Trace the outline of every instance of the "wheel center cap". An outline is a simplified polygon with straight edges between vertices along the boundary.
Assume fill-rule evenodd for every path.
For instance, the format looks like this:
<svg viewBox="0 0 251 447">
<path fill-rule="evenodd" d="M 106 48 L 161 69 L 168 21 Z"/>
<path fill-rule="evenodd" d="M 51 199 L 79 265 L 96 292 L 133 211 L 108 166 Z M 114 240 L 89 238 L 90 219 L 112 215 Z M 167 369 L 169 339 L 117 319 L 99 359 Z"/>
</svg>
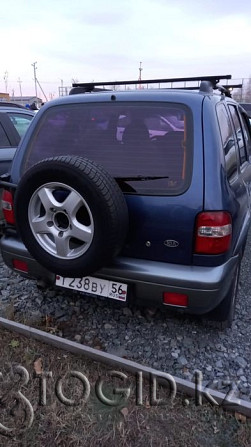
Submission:
<svg viewBox="0 0 251 447">
<path fill-rule="evenodd" d="M 68 229 L 70 224 L 68 216 L 65 212 L 61 211 L 59 211 L 55 213 L 53 218 L 54 224 L 57 228 L 59 230 L 64 231 Z"/>
</svg>

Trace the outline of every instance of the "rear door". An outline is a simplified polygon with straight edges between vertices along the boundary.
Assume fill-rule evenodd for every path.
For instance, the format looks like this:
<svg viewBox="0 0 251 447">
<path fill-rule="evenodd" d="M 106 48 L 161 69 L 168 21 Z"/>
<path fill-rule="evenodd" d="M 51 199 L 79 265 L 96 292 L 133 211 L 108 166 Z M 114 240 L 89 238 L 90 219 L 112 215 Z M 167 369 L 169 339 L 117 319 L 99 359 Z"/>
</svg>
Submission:
<svg viewBox="0 0 251 447">
<path fill-rule="evenodd" d="M 237 151 L 238 155 L 239 167 L 240 181 L 244 183 L 245 189 L 245 193 L 242 199 L 246 205 L 246 206 L 250 204 L 250 198 L 251 176 L 251 166 L 249 161 L 250 157 L 251 145 L 250 131 L 245 115 L 239 112 L 237 106 L 229 103 L 228 108 L 230 112 L 232 123 L 235 131 L 235 135 L 237 144 Z"/>
<path fill-rule="evenodd" d="M 239 165 L 239 186 L 237 194 L 237 198 L 239 202 L 239 209 L 236 228 L 239 235 L 247 231 L 247 227 L 250 221 L 251 201 L 251 166 L 250 162 L 251 142 L 250 127 L 246 116 L 238 110 L 237 105 L 229 104 L 228 107 L 235 132 Z M 238 240 L 238 235 L 236 239 Z"/>
<path fill-rule="evenodd" d="M 42 110 L 36 137 L 30 140 L 23 161 L 22 168 L 24 172 L 35 163 L 49 155 L 69 154 L 82 156 L 92 160 L 103 166 L 116 181 L 125 195 L 128 206 L 130 226 L 126 243 L 122 254 L 129 257 L 140 258 L 156 261 L 186 264 L 192 264 L 194 236 L 194 228 L 196 216 L 203 206 L 203 144 L 201 122 L 201 104 L 203 99 L 202 95 L 193 95 L 189 105 L 183 102 L 184 98 L 180 93 L 172 93 L 166 101 L 164 94 L 159 101 L 137 100 L 122 100 L 126 97 L 118 92 L 115 101 L 63 104 Z"/>
<path fill-rule="evenodd" d="M 4 113 L 0 113 L 0 175 L 4 174 L 9 170 L 10 166 L 12 160 L 17 146 L 20 139 L 15 129 L 13 130 L 13 126 L 10 121 L 9 117 Z"/>
<path fill-rule="evenodd" d="M 3 111 L 0 110 L 0 175 L 8 172 L 17 147 L 22 137 L 26 131 L 33 117 L 33 114 L 23 113 L 21 109 L 20 112 L 15 110 Z"/>
<path fill-rule="evenodd" d="M 250 220 L 251 190 L 251 168 L 250 159 L 251 143 L 250 132 L 248 128 L 248 123 L 245 117 L 240 113 L 236 104 L 232 103 L 226 105 L 222 104 L 218 108 L 218 115 L 224 116 L 225 122 L 223 126 L 224 121 L 222 118 L 220 127 L 222 135 L 225 160 L 225 167 L 228 180 L 228 184 L 230 188 L 229 192 L 225 191 L 225 198 L 223 195 L 223 207 L 227 206 L 233 217 L 233 248 L 234 252 L 238 251 L 240 243 L 242 243 L 247 233 Z M 227 131 L 223 131 L 228 129 L 228 139 L 225 138 Z"/>
</svg>

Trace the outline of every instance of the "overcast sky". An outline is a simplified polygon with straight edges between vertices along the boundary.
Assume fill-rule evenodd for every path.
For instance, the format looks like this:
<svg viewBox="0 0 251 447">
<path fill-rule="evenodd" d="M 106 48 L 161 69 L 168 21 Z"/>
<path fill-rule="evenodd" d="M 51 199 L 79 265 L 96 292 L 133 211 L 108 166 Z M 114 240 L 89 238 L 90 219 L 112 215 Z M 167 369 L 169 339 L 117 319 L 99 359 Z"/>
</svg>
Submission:
<svg viewBox="0 0 251 447">
<path fill-rule="evenodd" d="M 36 73 L 38 81 L 48 98 L 57 97 L 59 85 L 70 86 L 74 78 L 80 82 L 114 80 L 137 79 L 139 75 L 139 66 L 142 61 L 142 78 L 148 79 L 153 78 L 178 77 L 219 74 L 231 74 L 234 79 L 251 77 L 251 0 L 172 0 L 98 0 L 92 1 L 88 0 L 2 0 L 0 12 L 1 71 L 0 78 L 0 92 L 18 95 L 35 95 L 33 63 L 36 62 Z M 45 99 L 38 85 L 38 96 Z"/>
</svg>

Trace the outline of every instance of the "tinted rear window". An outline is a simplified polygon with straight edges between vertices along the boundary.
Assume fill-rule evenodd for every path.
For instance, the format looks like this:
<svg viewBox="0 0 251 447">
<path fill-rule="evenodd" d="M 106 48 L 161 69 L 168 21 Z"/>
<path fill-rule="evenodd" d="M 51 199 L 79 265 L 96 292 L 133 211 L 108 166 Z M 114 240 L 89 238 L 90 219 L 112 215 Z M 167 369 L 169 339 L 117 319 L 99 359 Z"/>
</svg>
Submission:
<svg viewBox="0 0 251 447">
<path fill-rule="evenodd" d="M 25 170 L 44 158 L 59 155 L 78 155 L 95 161 L 103 166 L 118 182 L 125 192 L 145 194 L 179 194 L 185 191 L 190 183 L 192 160 L 192 119 L 190 110 L 184 105 L 167 103 L 158 105 L 150 103 L 139 104 L 127 103 L 95 104 L 86 103 L 53 107 L 42 116 L 37 129 L 30 143 L 24 163 Z"/>
</svg>

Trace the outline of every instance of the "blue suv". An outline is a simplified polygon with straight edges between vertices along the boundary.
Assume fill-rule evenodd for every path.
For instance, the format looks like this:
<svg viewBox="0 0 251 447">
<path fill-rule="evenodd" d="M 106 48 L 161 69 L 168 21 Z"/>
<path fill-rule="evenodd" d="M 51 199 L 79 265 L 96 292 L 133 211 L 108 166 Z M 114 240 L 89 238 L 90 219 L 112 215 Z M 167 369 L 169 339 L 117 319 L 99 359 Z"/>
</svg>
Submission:
<svg viewBox="0 0 251 447">
<path fill-rule="evenodd" d="M 3 260 L 12 269 L 29 278 L 35 278 L 45 285 L 66 288 L 123 302 L 133 302 L 161 308 L 170 308 L 193 314 L 204 315 L 219 322 L 222 327 L 230 327 L 234 316 L 240 267 L 250 223 L 251 158 L 251 136 L 249 120 L 245 110 L 232 99 L 227 88 L 218 84 L 220 80 L 232 78 L 228 75 L 192 78 L 83 84 L 74 85 L 70 95 L 47 103 L 34 118 L 14 158 L 10 174 L 1 177 L 1 184 L 4 188 L 2 207 L 6 223 L 0 245 Z M 200 81 L 199 88 L 161 88 L 164 82 Z M 160 88 L 148 87 L 157 82 Z M 116 84 L 125 84 L 123 89 Z"/>
</svg>

